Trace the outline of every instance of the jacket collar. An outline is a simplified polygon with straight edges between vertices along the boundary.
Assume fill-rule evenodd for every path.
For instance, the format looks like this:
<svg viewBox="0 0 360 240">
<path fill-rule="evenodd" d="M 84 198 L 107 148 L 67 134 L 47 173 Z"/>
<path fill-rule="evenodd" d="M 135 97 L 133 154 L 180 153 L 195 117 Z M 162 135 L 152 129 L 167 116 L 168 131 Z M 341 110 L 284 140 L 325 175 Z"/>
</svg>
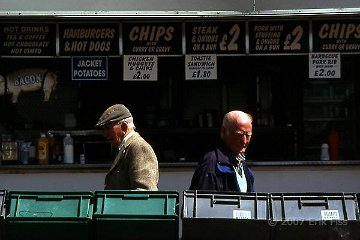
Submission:
<svg viewBox="0 0 360 240">
<path fill-rule="evenodd" d="M 218 150 L 219 150 L 217 154 L 219 154 L 223 155 L 222 157 L 218 157 L 218 162 L 222 164 L 229 165 L 231 165 L 232 166 L 236 161 L 235 155 L 227 148 L 223 142 L 220 142 L 218 145 Z"/>
<path fill-rule="evenodd" d="M 119 145 L 118 149 L 120 152 L 124 150 L 124 149 L 129 145 L 125 143 L 127 143 L 129 138 L 130 138 L 136 133 L 135 130 L 131 130 L 124 138 Z"/>
<path fill-rule="evenodd" d="M 139 136 L 141 136 L 136 132 L 134 132 L 125 142 L 122 146 L 123 147 L 119 147 L 119 151 L 115 159 L 112 164 L 111 168 L 110 168 L 109 172 L 113 170 L 114 168 L 123 157 L 125 153 L 126 148 L 127 148 L 132 141 Z"/>
</svg>

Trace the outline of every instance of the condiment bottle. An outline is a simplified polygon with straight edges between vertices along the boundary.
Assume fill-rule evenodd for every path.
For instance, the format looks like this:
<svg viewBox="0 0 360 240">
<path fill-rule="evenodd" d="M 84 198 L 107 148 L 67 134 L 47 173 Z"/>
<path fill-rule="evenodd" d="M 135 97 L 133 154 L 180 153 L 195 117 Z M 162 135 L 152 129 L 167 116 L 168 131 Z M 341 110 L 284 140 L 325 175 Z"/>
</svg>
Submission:
<svg viewBox="0 0 360 240">
<path fill-rule="evenodd" d="M 330 131 L 328 138 L 329 148 L 330 161 L 331 160 L 338 160 L 339 158 L 339 137 L 338 133 L 335 128 L 332 128 Z"/>
<path fill-rule="evenodd" d="M 37 146 L 38 148 L 38 158 L 39 164 L 48 164 L 49 162 L 49 143 L 47 138 L 45 134 L 46 133 L 40 133 L 40 139 L 39 137 Z"/>
<path fill-rule="evenodd" d="M 73 138 L 69 135 L 71 134 L 67 133 L 63 140 L 64 152 L 64 163 L 67 164 L 73 164 L 74 162 L 74 146 Z"/>
</svg>

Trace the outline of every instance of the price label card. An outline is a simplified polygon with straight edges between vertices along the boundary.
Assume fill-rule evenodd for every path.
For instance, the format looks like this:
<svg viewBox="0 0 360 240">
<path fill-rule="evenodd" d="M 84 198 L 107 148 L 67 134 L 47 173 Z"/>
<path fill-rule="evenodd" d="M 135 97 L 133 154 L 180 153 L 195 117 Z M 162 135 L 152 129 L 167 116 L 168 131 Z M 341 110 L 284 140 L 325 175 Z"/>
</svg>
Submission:
<svg viewBox="0 0 360 240">
<path fill-rule="evenodd" d="M 322 220 L 340 220 L 340 215 L 338 210 L 321 210 L 321 216 Z"/>
<path fill-rule="evenodd" d="M 217 58 L 216 54 L 201 54 L 197 55 L 185 55 L 185 58 L 186 80 L 204 80 L 217 79 Z"/>
<path fill-rule="evenodd" d="M 251 211 L 245 210 L 233 210 L 233 219 L 251 219 Z"/>
<path fill-rule="evenodd" d="M 124 81 L 157 81 L 158 77 L 158 59 L 157 55 L 124 55 L 124 62 L 123 60 L 124 68 Z"/>
<path fill-rule="evenodd" d="M 309 55 L 309 78 L 340 78 L 341 76 L 341 62 L 340 53 L 312 53 L 310 54 Z"/>
</svg>

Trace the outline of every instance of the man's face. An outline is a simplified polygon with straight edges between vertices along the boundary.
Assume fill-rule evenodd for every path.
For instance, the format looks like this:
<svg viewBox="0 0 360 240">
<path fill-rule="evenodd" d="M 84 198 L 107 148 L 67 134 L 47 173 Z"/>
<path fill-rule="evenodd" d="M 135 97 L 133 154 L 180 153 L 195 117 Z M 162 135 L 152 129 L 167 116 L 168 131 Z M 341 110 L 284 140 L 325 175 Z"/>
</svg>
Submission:
<svg viewBox="0 0 360 240">
<path fill-rule="evenodd" d="M 111 142 L 112 146 L 119 146 L 120 143 L 123 139 L 121 132 L 121 128 L 118 122 L 111 122 L 103 126 L 103 134 L 105 138 Z"/>
<path fill-rule="evenodd" d="M 242 152 L 245 152 L 251 140 L 252 130 L 252 126 L 251 121 L 247 120 L 238 120 L 234 125 L 229 127 L 229 129 L 222 128 L 223 134 L 223 140 L 232 152 L 236 155 Z"/>
</svg>

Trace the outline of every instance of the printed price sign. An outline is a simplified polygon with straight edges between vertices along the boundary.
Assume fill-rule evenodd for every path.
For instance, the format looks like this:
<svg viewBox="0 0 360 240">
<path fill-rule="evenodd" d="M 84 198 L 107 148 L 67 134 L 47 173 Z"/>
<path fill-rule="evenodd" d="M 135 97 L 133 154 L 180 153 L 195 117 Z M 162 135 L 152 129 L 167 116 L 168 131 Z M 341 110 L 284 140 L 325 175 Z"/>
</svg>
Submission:
<svg viewBox="0 0 360 240">
<path fill-rule="evenodd" d="M 157 55 L 124 55 L 124 81 L 157 81 L 158 75 L 158 59 Z"/>
<path fill-rule="evenodd" d="M 186 80 L 204 80 L 217 79 L 217 61 L 216 54 L 202 54 L 198 55 L 187 55 L 185 56 Z"/>
<path fill-rule="evenodd" d="M 249 52 L 252 53 L 305 53 L 309 52 L 308 33 L 308 29 L 309 29 L 307 21 L 268 21 L 264 22 L 249 22 Z"/>
<path fill-rule="evenodd" d="M 340 53 L 312 53 L 310 54 L 309 55 L 309 78 L 340 78 L 341 76 L 341 72 L 340 68 L 341 64 Z"/>
<path fill-rule="evenodd" d="M 234 54 L 245 53 L 245 22 L 199 22 L 193 23 L 189 22 L 191 23 L 186 23 L 186 53 L 191 54 L 204 54 L 208 53 L 215 54 Z"/>
</svg>

